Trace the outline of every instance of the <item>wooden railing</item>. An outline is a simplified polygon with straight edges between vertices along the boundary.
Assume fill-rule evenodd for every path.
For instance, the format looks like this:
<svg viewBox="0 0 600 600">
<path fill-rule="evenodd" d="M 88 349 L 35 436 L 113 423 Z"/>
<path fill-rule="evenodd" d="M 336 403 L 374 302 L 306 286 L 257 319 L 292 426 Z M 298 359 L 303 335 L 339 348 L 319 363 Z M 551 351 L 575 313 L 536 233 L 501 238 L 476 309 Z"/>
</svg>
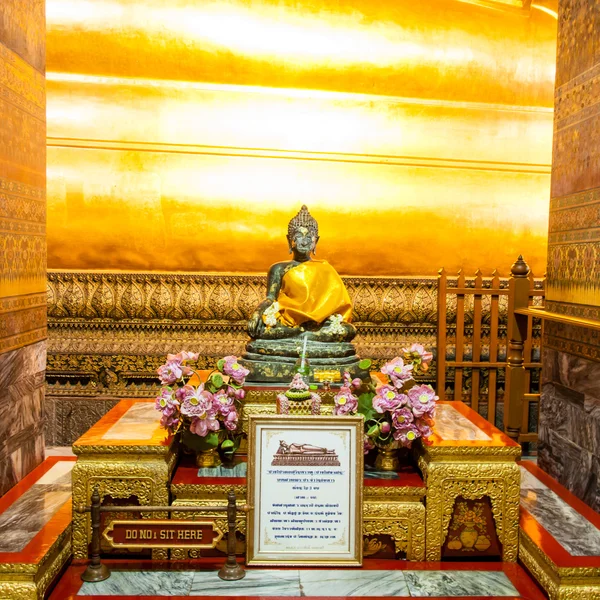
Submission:
<svg viewBox="0 0 600 600">
<path fill-rule="evenodd" d="M 484 278 L 479 270 L 474 277 L 467 278 L 461 270 L 456 277 L 449 276 L 444 269 L 440 270 L 438 283 L 437 380 L 437 392 L 441 399 L 462 400 L 494 424 L 501 420 L 506 433 L 521 443 L 537 441 L 537 423 L 530 422 L 536 411 L 531 410 L 530 405 L 539 401 L 539 393 L 534 393 L 538 385 L 541 366 L 541 326 L 538 319 L 515 317 L 515 308 L 531 305 L 544 295 L 544 281 L 536 279 L 520 256 L 511 269 L 511 279 L 501 278 L 496 271 L 491 278 Z M 500 405 L 504 410 L 503 415 L 498 414 Z M 521 355 L 520 363 L 516 353 Z"/>
</svg>

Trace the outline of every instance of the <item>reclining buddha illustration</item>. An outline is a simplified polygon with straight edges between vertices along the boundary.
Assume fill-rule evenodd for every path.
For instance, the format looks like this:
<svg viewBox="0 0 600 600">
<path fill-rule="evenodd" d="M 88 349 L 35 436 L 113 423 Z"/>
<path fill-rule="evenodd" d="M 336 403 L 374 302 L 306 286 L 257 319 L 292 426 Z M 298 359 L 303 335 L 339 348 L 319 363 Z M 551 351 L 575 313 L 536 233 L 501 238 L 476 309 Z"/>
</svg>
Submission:
<svg viewBox="0 0 600 600">
<path fill-rule="evenodd" d="M 353 377 L 364 375 L 358 366 L 359 359 L 351 342 L 356 334 L 356 329 L 351 323 L 352 305 L 348 292 L 339 274 L 327 261 L 314 259 L 319 238 L 317 222 L 304 204 L 298 214 L 289 222 L 287 237 L 291 260 L 276 263 L 271 266 L 268 273 L 266 298 L 258 305 L 248 323 L 248 332 L 252 340 L 247 344 L 243 362 L 251 373 L 246 380 L 254 382 L 276 383 L 289 382 L 293 376 L 295 364 L 306 346 L 305 356 L 314 370 L 338 371 L 341 375 L 345 371 L 349 371 Z"/>
</svg>

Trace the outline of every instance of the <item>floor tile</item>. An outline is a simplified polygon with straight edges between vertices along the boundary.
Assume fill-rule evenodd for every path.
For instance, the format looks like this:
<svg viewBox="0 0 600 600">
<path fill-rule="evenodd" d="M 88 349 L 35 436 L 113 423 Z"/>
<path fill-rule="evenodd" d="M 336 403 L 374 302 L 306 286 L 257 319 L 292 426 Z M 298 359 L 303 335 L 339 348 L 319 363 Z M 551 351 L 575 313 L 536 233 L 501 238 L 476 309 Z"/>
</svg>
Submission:
<svg viewBox="0 0 600 600">
<path fill-rule="evenodd" d="M 196 572 L 192 571 L 112 571 L 108 580 L 95 583 L 84 583 L 78 592 L 79 596 L 103 595 L 110 596 L 142 596 L 146 595 L 163 596 L 188 596 L 192 585 L 192 581 Z"/>
<path fill-rule="evenodd" d="M 300 589 L 299 572 L 295 570 L 248 569 L 243 580 L 229 582 L 219 579 L 216 571 L 211 572 L 201 571 L 195 572 L 190 596 L 290 596 L 300 597 Z"/>
<path fill-rule="evenodd" d="M 405 576 L 411 596 L 418 597 L 453 596 L 459 597 L 464 596 L 486 596 L 491 597 L 520 596 L 508 578 L 503 572 L 493 571 L 404 571 Z"/>
<path fill-rule="evenodd" d="M 340 597 L 363 596 L 409 596 L 409 590 L 402 571 L 354 570 L 332 569 L 328 570 L 320 570 L 300 571 L 300 583 L 303 596 L 336 596 Z"/>
</svg>

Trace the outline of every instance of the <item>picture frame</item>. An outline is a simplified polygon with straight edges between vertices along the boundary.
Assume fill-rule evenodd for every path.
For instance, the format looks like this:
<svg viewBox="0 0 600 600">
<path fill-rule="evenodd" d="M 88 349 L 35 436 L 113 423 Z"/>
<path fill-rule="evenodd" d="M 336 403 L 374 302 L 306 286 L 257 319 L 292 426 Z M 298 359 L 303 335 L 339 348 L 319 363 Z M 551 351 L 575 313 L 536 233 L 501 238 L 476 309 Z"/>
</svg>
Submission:
<svg viewBox="0 0 600 600">
<path fill-rule="evenodd" d="M 362 565 L 363 457 L 363 416 L 261 415 L 249 415 L 248 445 L 247 500 L 250 507 L 247 525 L 247 564 L 254 566 L 343 566 L 354 567 Z"/>
</svg>

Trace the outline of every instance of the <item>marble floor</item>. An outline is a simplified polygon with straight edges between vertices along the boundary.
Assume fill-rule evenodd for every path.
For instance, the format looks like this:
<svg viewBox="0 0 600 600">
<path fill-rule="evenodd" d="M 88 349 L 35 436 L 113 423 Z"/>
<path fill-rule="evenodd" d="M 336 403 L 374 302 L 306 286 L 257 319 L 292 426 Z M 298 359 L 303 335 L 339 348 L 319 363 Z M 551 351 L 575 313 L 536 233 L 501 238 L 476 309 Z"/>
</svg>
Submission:
<svg viewBox="0 0 600 600">
<path fill-rule="evenodd" d="M 345 570 L 341 569 L 317 570 L 298 570 L 248 569 L 245 579 L 235 582 L 226 582 L 218 578 L 216 571 L 186 571 L 172 572 L 150 571 L 116 571 L 107 581 L 96 583 L 83 583 L 77 596 L 202 596 L 221 597 L 225 596 L 280 597 L 364 597 L 437 598 L 442 597 L 523 598 L 505 573 L 501 571 L 477 570 Z"/>
</svg>

